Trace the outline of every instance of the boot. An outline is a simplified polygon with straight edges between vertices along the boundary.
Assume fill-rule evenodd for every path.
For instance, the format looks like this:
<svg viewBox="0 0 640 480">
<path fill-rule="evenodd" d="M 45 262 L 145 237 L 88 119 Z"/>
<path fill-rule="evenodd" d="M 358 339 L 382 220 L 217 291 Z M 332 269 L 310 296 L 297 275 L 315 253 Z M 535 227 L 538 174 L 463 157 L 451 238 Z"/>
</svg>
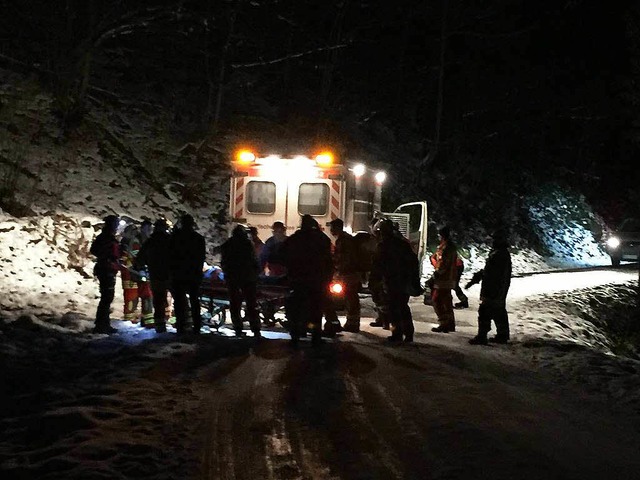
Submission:
<svg viewBox="0 0 640 480">
<path fill-rule="evenodd" d="M 103 325 L 97 325 L 93 328 L 92 333 L 101 334 L 112 334 L 117 333 L 117 329 L 107 324 Z"/>
<path fill-rule="evenodd" d="M 508 338 L 504 336 L 500 335 L 497 335 L 489 339 L 489 342 L 501 344 L 507 344 L 508 342 Z"/>
<path fill-rule="evenodd" d="M 359 323 L 351 322 L 347 321 L 343 327 L 343 331 L 355 333 L 359 333 L 360 332 L 360 328 Z"/>
<path fill-rule="evenodd" d="M 488 341 L 486 336 L 482 336 L 478 335 L 477 336 L 470 339 L 468 343 L 472 345 L 488 345 Z"/>
</svg>

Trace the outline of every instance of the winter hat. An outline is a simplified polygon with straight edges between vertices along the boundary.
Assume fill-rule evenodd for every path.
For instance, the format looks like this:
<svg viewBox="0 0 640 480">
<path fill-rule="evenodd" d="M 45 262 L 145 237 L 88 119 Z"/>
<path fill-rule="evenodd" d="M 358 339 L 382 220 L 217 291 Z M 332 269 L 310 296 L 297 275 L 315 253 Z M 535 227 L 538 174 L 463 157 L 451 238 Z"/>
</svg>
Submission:
<svg viewBox="0 0 640 480">
<path fill-rule="evenodd" d="M 155 221 L 154 226 L 154 230 L 157 231 L 164 231 L 168 230 L 168 225 L 166 220 L 162 218 L 160 218 Z"/>
<path fill-rule="evenodd" d="M 503 248 L 509 246 L 509 234 L 507 230 L 503 228 L 499 228 L 494 231 L 492 235 L 493 243 L 494 246 Z"/>
<path fill-rule="evenodd" d="M 333 220 L 329 222 L 328 221 L 328 225 L 333 226 L 340 230 L 342 230 L 344 227 L 344 223 L 342 219 L 338 218 L 337 218 Z"/>
<path fill-rule="evenodd" d="M 232 231 L 232 236 L 235 237 L 242 237 L 247 238 L 247 230 L 243 225 L 239 224 L 237 225 L 236 225 Z"/>
<path fill-rule="evenodd" d="M 103 230 L 108 231 L 116 231 L 118 227 L 119 221 L 119 217 L 115 215 L 109 215 L 103 218 L 104 223 Z"/>
<path fill-rule="evenodd" d="M 316 228 L 318 228 L 318 222 L 310 215 L 306 214 L 302 216 L 301 223 L 301 229 L 304 230 L 308 230 Z"/>
<path fill-rule="evenodd" d="M 193 228 L 195 223 L 193 216 L 189 214 L 185 214 L 180 218 L 181 227 L 189 229 L 189 228 Z"/>
</svg>

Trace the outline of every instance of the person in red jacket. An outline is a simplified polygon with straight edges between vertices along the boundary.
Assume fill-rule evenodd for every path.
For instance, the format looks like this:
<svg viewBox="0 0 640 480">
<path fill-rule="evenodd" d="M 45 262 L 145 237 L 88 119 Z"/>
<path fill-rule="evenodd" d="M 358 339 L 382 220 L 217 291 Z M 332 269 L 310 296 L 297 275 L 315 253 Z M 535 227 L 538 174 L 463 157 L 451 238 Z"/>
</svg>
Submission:
<svg viewBox="0 0 640 480">
<path fill-rule="evenodd" d="M 457 276 L 456 265 L 457 254 L 456 247 L 452 240 L 449 227 L 445 226 L 438 231 L 440 242 L 435 254 L 434 290 L 432 296 L 433 306 L 438 319 L 439 326 L 432 328 L 432 332 L 446 333 L 455 331 L 455 320 L 451 290 L 455 288 L 457 283 L 456 278 Z"/>
<path fill-rule="evenodd" d="M 120 242 L 121 268 L 121 276 L 123 289 L 124 305 L 124 319 L 136 324 L 140 322 L 145 328 L 154 328 L 154 323 L 152 297 L 151 287 L 147 278 L 139 273 L 135 268 L 136 258 L 142 245 L 141 234 L 139 230 L 133 223 L 126 227 Z M 138 303 L 141 307 L 141 314 L 138 313 Z"/>
<path fill-rule="evenodd" d="M 95 325 L 93 333 L 113 334 L 118 330 L 110 325 L 110 316 L 111 304 L 114 298 L 115 292 L 116 277 L 119 270 L 119 257 L 120 251 L 116 233 L 119 223 L 119 218 L 114 215 L 110 215 L 104 218 L 104 225 L 102 231 L 91 244 L 90 253 L 97 257 L 96 263 L 94 269 L 94 275 L 99 279 L 100 299 L 96 314 Z"/>
</svg>

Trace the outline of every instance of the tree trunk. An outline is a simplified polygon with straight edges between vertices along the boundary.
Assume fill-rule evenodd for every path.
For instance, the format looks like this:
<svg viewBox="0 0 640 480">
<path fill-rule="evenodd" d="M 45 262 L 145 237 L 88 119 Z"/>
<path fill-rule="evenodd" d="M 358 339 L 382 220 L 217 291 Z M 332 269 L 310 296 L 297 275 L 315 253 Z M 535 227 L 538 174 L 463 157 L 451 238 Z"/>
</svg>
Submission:
<svg viewBox="0 0 640 480">
<path fill-rule="evenodd" d="M 318 130 L 318 135 L 322 135 L 324 130 L 325 122 L 325 114 L 328 107 L 328 102 L 332 84 L 334 70 L 338 59 L 338 49 L 330 49 L 327 53 L 327 60 L 325 64 L 321 85 L 321 99 L 319 120 L 320 124 Z M 338 44 L 341 37 L 344 19 L 346 13 L 349 0 L 344 0 L 340 5 L 334 21 L 328 44 L 333 45 Z"/>
<path fill-rule="evenodd" d="M 445 66 L 446 41 L 447 33 L 447 24 L 448 0 L 443 0 L 442 7 L 441 29 L 440 36 L 440 65 L 438 78 L 437 99 L 437 105 L 435 125 L 434 145 L 431 157 L 431 163 L 435 160 L 440 151 L 442 122 L 443 118 L 444 90 Z"/>
<path fill-rule="evenodd" d="M 222 104 L 224 92 L 224 84 L 226 69 L 227 58 L 235 30 L 235 24 L 242 0 L 236 0 L 236 1 L 230 14 L 227 35 L 221 53 L 216 84 L 217 91 L 215 109 L 212 124 L 212 133 L 217 133 L 219 127 Z"/>
</svg>

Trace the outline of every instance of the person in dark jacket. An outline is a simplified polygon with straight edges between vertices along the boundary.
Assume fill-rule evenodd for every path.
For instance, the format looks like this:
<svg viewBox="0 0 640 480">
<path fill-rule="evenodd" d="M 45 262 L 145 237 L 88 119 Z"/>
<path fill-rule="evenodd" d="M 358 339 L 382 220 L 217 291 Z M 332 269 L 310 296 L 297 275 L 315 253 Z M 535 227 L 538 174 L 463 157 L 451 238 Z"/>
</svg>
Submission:
<svg viewBox="0 0 640 480">
<path fill-rule="evenodd" d="M 333 272 L 331 252 L 331 241 L 320 229 L 316 220 L 309 215 L 303 215 L 300 228 L 283 243 L 283 256 L 287 270 L 287 274 L 292 290 L 292 295 L 287 306 L 287 317 L 291 325 L 290 330 L 292 344 L 296 346 L 301 335 L 306 332 L 307 325 L 312 329 L 312 344 L 317 345 L 321 342 L 321 326 L 324 304 Z"/>
<path fill-rule="evenodd" d="M 194 219 L 190 214 L 184 214 L 180 220 L 180 227 L 171 234 L 170 252 L 171 293 L 174 299 L 176 318 L 176 329 L 179 334 L 184 333 L 186 328 L 188 307 L 190 308 L 194 334 L 200 333 L 201 319 L 199 292 L 202 280 L 206 249 L 204 237 L 194 230 Z"/>
<path fill-rule="evenodd" d="M 245 316 L 255 337 L 260 337 L 260 324 L 257 311 L 257 285 L 259 270 L 259 265 L 253 243 L 248 236 L 247 231 L 241 224 L 234 228 L 231 237 L 221 245 L 221 265 L 224 275 L 224 279 L 228 289 L 230 302 L 230 312 L 233 325 L 237 336 L 241 336 L 243 324 L 241 309 L 243 298 L 245 302 Z"/>
<path fill-rule="evenodd" d="M 353 236 L 344 231 L 344 221 L 338 218 L 329 222 L 330 232 L 336 239 L 333 251 L 333 260 L 338 279 L 342 282 L 344 289 L 344 296 L 346 311 L 346 321 L 342 329 L 335 313 L 335 309 L 328 308 L 327 323 L 325 327 L 329 334 L 343 330 L 356 333 L 360 331 L 360 300 L 358 295 L 361 285 L 361 276 L 358 270 L 356 244 Z"/>
<path fill-rule="evenodd" d="M 286 275 L 286 270 L 282 253 L 282 246 L 287 238 L 285 225 L 279 221 L 275 221 L 272 226 L 273 235 L 266 240 L 259 259 L 261 268 L 267 277 L 280 277 Z"/>
<path fill-rule="evenodd" d="M 104 218 L 104 225 L 102 231 L 91 244 L 90 253 L 97 257 L 94 272 L 99 281 L 100 299 L 96 314 L 94 333 L 102 333 L 107 334 L 116 333 L 118 330 L 110 325 L 110 314 L 111 304 L 114 298 L 115 293 L 116 277 L 120 268 L 119 263 L 120 250 L 118 241 L 116 237 L 116 233 L 119 223 L 119 218 L 114 215 L 110 215 Z"/>
<path fill-rule="evenodd" d="M 404 342 L 409 343 L 413 342 L 414 327 L 410 308 L 408 304 L 410 296 L 421 293 L 419 286 L 419 262 L 409 243 L 394 234 L 393 223 L 389 220 L 382 220 L 379 225 L 380 231 L 380 241 L 373 262 L 370 282 L 382 282 L 386 294 L 392 334 L 387 339 L 390 343 Z"/>
<path fill-rule="evenodd" d="M 506 299 L 510 284 L 512 268 L 510 254 L 508 248 L 508 236 L 505 230 L 497 230 L 493 236 L 493 245 L 486 261 L 484 269 L 474 274 L 473 279 L 466 285 L 467 289 L 473 284 L 481 281 L 480 304 L 478 311 L 478 334 L 468 342 L 472 344 L 486 345 L 488 341 L 487 335 L 491 328 L 491 320 L 495 322 L 497 334 L 490 340 L 499 343 L 507 343 L 510 337 L 508 315 L 506 308 Z"/>
<path fill-rule="evenodd" d="M 459 301 L 454 304 L 454 309 L 464 309 L 469 307 L 467 294 L 466 296 L 460 285 L 460 281 L 464 271 L 464 262 L 458 254 L 456 262 L 456 286 L 454 290 Z"/>
<path fill-rule="evenodd" d="M 135 265 L 137 269 L 141 269 L 145 266 L 148 268 L 150 284 L 152 293 L 154 322 L 155 330 L 159 333 L 166 332 L 166 322 L 167 300 L 168 292 L 171 286 L 169 260 L 171 256 L 171 237 L 168 231 L 168 226 L 166 220 L 159 219 L 155 222 L 153 232 L 150 236 L 143 244 L 135 260 Z"/>
</svg>

